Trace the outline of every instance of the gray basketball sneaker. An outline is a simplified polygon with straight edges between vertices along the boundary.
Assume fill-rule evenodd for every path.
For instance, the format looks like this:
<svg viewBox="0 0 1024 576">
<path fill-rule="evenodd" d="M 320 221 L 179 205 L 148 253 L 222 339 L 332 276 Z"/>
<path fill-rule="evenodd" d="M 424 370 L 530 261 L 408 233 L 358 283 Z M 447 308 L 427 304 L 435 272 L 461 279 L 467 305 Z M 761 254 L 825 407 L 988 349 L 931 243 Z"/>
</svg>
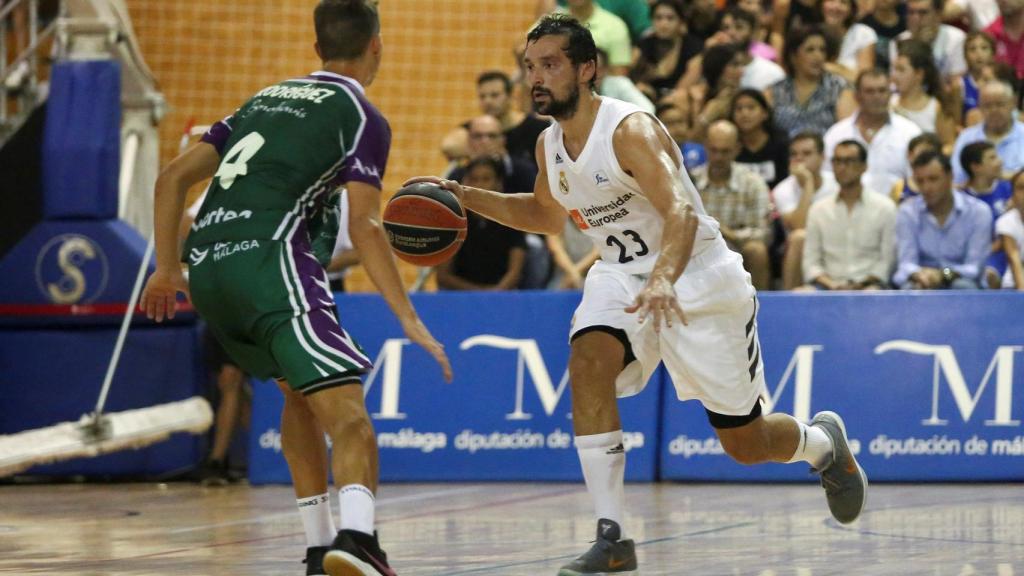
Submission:
<svg viewBox="0 0 1024 576">
<path fill-rule="evenodd" d="M 845 426 L 840 416 L 830 411 L 816 413 L 810 425 L 820 427 L 831 439 L 833 447 L 832 461 L 816 472 L 820 474 L 822 486 L 825 490 L 830 511 L 836 520 L 844 524 L 851 523 L 859 517 L 865 505 L 867 498 L 868 480 L 866 474 L 857 462 L 849 447 Z"/>
<path fill-rule="evenodd" d="M 586 553 L 561 568 L 557 576 L 603 576 L 609 574 L 618 574 L 633 575 L 637 569 L 637 564 L 634 543 L 632 539 L 620 540 L 621 530 L 616 522 L 606 519 L 599 519 L 598 524 L 596 542 Z"/>
</svg>

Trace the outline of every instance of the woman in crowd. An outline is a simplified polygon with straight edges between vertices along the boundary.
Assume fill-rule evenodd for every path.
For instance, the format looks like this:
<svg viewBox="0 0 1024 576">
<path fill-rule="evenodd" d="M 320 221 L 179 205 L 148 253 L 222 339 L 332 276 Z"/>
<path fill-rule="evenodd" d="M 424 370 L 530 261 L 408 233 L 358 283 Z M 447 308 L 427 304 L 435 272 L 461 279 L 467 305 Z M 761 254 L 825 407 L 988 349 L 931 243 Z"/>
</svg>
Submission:
<svg viewBox="0 0 1024 576">
<path fill-rule="evenodd" d="M 953 85 L 954 99 L 960 104 L 957 108 L 961 114 L 961 124 L 966 127 L 977 123 L 982 120 L 978 107 L 979 87 L 985 82 L 994 78 L 993 67 L 996 47 L 994 39 L 989 35 L 982 32 L 972 32 L 967 37 L 964 44 L 964 53 L 968 68 L 967 72 L 960 77 L 960 81 Z"/>
<path fill-rule="evenodd" d="M 732 101 L 729 118 L 736 126 L 740 135 L 741 151 L 735 162 L 743 164 L 763 177 L 771 189 L 788 176 L 788 136 L 773 129 L 772 122 L 772 110 L 762 92 L 751 89 L 743 89 L 736 93 Z"/>
<path fill-rule="evenodd" d="M 846 80 L 826 70 L 827 52 L 827 41 L 825 33 L 819 26 L 793 28 L 787 36 L 783 58 L 788 77 L 772 87 L 767 95 L 774 108 L 774 121 L 775 127 L 791 136 L 804 131 L 823 133 L 836 122 L 852 114 L 856 107 L 852 92 Z"/>
<path fill-rule="evenodd" d="M 734 44 L 720 44 L 708 48 L 703 56 L 702 69 L 702 82 L 691 90 L 696 107 L 700 110 L 697 116 L 697 128 L 702 135 L 713 122 L 724 118 L 728 115 L 733 97 L 739 89 L 744 70 L 745 57 L 740 47 Z"/>
<path fill-rule="evenodd" d="M 858 74 L 862 71 L 875 68 L 875 48 L 878 38 L 874 30 L 867 25 L 856 22 L 856 7 L 853 0 L 818 0 L 818 8 L 821 12 L 824 29 L 840 47 L 836 59 L 828 62 L 826 69 L 851 83 L 855 82 Z"/>
<path fill-rule="evenodd" d="M 652 31 L 637 43 L 637 58 L 631 76 L 636 85 L 651 101 L 656 103 L 676 87 L 686 70 L 688 62 L 702 51 L 704 41 L 687 34 L 683 6 L 676 0 L 657 0 L 651 5 Z"/>
<path fill-rule="evenodd" d="M 951 147 L 956 137 L 956 123 L 952 115 L 944 112 L 942 94 L 943 88 L 940 75 L 933 58 L 931 47 L 922 41 L 911 39 L 899 41 L 896 61 L 892 64 L 891 79 L 898 93 L 892 98 L 891 108 L 894 113 L 904 116 L 919 126 L 923 132 L 933 132 L 937 134 L 945 147 Z"/>
</svg>

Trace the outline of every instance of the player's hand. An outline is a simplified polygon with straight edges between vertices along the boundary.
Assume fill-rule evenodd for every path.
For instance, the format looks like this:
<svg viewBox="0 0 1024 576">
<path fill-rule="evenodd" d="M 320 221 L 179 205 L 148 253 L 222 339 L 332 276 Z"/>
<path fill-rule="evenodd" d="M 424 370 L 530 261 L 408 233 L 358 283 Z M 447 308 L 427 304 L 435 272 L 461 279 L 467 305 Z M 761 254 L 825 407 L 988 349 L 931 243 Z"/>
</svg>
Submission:
<svg viewBox="0 0 1024 576">
<path fill-rule="evenodd" d="M 451 383 L 453 374 L 449 359 L 444 351 L 444 346 L 436 340 L 418 317 L 411 321 L 402 323 L 403 330 L 406 336 L 413 342 L 423 347 L 435 360 L 441 366 L 446 383 L 447 382 Z"/>
<path fill-rule="evenodd" d="M 688 325 L 688 321 L 677 299 L 674 285 L 667 279 L 660 276 L 652 276 L 635 300 L 634 304 L 624 309 L 628 313 L 638 313 L 638 321 L 643 323 L 649 315 L 653 315 L 653 323 L 655 332 L 660 332 L 663 319 L 666 327 L 671 327 L 674 314 L 684 325 Z"/>
<path fill-rule="evenodd" d="M 421 176 L 411 178 L 404 183 L 403 187 L 418 183 L 429 183 L 437 185 L 454 193 L 461 203 L 464 201 L 464 191 L 462 187 L 457 181 L 445 179 L 434 176 Z"/>
<path fill-rule="evenodd" d="M 145 311 L 147 317 L 161 323 L 164 318 L 173 319 L 177 305 L 176 297 L 178 292 L 185 294 L 190 299 L 189 287 L 180 268 L 176 268 L 169 270 L 163 270 L 158 268 L 148 279 L 139 303 L 139 308 Z"/>
</svg>

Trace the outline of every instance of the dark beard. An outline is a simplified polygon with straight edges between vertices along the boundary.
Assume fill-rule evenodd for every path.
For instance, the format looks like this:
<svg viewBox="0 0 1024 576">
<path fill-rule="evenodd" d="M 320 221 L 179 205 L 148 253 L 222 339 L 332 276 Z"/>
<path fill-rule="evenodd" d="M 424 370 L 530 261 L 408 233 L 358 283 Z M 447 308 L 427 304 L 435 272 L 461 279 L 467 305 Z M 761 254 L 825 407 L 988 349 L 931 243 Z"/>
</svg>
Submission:
<svg viewBox="0 0 1024 576">
<path fill-rule="evenodd" d="M 546 103 L 538 103 L 535 99 L 533 102 L 533 109 L 537 114 L 551 116 L 559 120 L 568 120 L 574 116 L 578 108 L 580 93 L 578 85 L 574 85 L 572 90 L 566 100 L 557 100 L 551 92 L 545 92 L 549 98 Z"/>
</svg>

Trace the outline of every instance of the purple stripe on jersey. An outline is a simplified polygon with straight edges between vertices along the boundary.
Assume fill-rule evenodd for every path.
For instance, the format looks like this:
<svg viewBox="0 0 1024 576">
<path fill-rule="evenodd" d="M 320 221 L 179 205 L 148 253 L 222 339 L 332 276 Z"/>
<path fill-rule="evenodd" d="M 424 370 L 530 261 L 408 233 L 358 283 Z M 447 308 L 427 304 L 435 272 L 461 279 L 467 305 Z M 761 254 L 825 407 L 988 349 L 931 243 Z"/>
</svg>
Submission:
<svg viewBox="0 0 1024 576">
<path fill-rule="evenodd" d="M 311 309 L 307 314 L 314 333 L 321 342 L 348 357 L 365 368 L 373 367 L 370 360 L 348 343 L 333 311 L 335 303 L 323 268 L 312 254 L 304 222 L 298 228 L 290 241 L 296 269 L 304 296 Z"/>
<path fill-rule="evenodd" d="M 345 78 L 331 75 L 310 74 L 308 78 L 340 85 L 348 88 L 361 108 L 366 118 L 366 122 L 359 140 L 338 176 L 331 184 L 338 185 L 353 181 L 365 183 L 381 190 L 389 153 L 392 135 L 389 124 L 380 111 L 370 102 L 357 84 Z"/>
<path fill-rule="evenodd" d="M 217 122 L 211 126 L 207 132 L 202 136 L 201 141 L 206 142 L 214 146 L 219 154 L 223 155 L 224 151 L 224 147 L 231 134 L 231 129 L 225 119 Z"/>
</svg>

